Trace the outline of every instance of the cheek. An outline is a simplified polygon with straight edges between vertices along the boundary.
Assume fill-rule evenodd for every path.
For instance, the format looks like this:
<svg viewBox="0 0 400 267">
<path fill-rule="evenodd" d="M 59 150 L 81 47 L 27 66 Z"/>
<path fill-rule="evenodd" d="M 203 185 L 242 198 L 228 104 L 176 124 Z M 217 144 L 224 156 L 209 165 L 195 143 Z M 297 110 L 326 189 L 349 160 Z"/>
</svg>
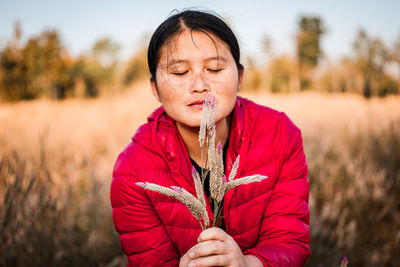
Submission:
<svg viewBox="0 0 400 267">
<path fill-rule="evenodd" d="M 183 97 L 186 87 L 187 89 L 186 83 L 182 83 L 183 78 L 179 80 L 173 77 L 171 77 L 167 75 L 160 75 L 160 78 L 158 82 L 158 89 L 161 98 L 168 101 L 172 100 L 176 100 L 181 97 Z"/>
<path fill-rule="evenodd" d="M 228 116 L 233 109 L 235 105 L 237 96 L 237 91 L 235 87 L 230 87 L 232 88 L 224 88 L 226 89 L 219 93 L 219 100 L 217 104 L 217 106 L 219 106 L 217 113 L 220 113 L 220 116 L 224 117 Z"/>
<path fill-rule="evenodd" d="M 224 83 L 225 83 L 225 85 L 224 87 L 230 91 L 237 91 L 239 80 L 239 78 L 238 73 L 236 69 L 231 68 L 230 70 L 225 73 L 225 75 L 222 75 L 219 80 Z"/>
<path fill-rule="evenodd" d="M 216 94 L 220 95 L 221 97 L 224 102 L 231 102 L 234 97 L 235 99 L 238 91 L 238 82 L 232 77 L 229 78 L 226 78 L 225 80 L 218 83 L 217 88 L 218 88 Z M 229 81 L 229 83 L 226 82 Z"/>
<path fill-rule="evenodd" d="M 160 94 L 160 96 L 162 104 L 167 105 L 175 102 L 177 97 L 178 96 L 169 90 L 165 90 L 165 88 Z"/>
<path fill-rule="evenodd" d="M 174 95 L 176 95 L 174 88 L 171 83 L 164 79 L 161 79 L 157 82 L 158 86 L 158 92 L 162 103 L 163 102 L 169 102 L 174 99 Z"/>
</svg>

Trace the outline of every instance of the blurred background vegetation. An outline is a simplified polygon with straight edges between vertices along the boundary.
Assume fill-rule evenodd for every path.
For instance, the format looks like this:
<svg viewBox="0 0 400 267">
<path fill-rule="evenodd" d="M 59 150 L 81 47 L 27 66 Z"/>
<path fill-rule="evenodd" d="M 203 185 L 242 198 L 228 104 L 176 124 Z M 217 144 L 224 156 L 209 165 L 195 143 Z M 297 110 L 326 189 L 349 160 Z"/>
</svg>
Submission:
<svg viewBox="0 0 400 267">
<path fill-rule="evenodd" d="M 118 58 L 120 44 L 107 37 L 97 40 L 89 51 L 73 58 L 66 48 L 58 31 L 50 28 L 22 43 L 23 28 L 16 22 L 13 36 L 0 51 L 0 212 L 0 266 L 126 266 L 126 261 L 113 226 L 109 198 L 109 191 L 112 168 L 116 157 L 138 127 L 158 104 L 152 97 L 149 90 L 146 51 L 146 41 L 131 59 L 121 62 Z M 264 49 L 269 58 L 268 64 L 257 65 L 256 58 L 245 57 L 246 73 L 242 95 L 260 103 L 286 112 L 302 130 L 305 150 L 310 171 L 311 240 L 312 254 L 306 266 L 338 266 L 344 255 L 349 258 L 350 266 L 400 266 L 400 130 L 400 35 L 394 43 L 388 44 L 361 28 L 354 37 L 352 56 L 340 58 L 331 63 L 320 64 L 324 56 L 321 41 L 327 33 L 323 19 L 317 16 L 303 16 L 298 21 L 296 37 L 293 44 L 296 48 L 296 55 L 276 54 L 272 49 L 273 43 L 267 35 L 264 39 Z"/>
<path fill-rule="evenodd" d="M 335 63 L 320 65 L 321 60 L 324 56 L 321 46 L 321 40 L 327 32 L 322 18 L 317 16 L 303 16 L 299 19 L 295 41 L 296 56 L 285 54 L 276 55 L 272 50 L 272 40 L 266 35 L 264 39 L 264 51 L 269 57 L 268 64 L 256 66 L 251 55 L 245 59 L 246 71 L 246 82 L 243 90 L 255 90 L 261 92 L 286 93 L 310 90 L 334 93 L 350 92 L 362 95 L 367 98 L 374 96 L 398 95 L 400 90 L 400 35 L 393 44 L 386 44 L 378 37 L 369 36 L 365 29 L 360 29 L 354 38 L 352 56 L 335 60 Z M 73 97 L 96 97 L 100 94 L 116 93 L 135 81 L 148 77 L 146 50 L 147 42 L 143 42 L 142 47 L 128 62 L 119 62 L 117 57 L 120 46 L 110 38 L 104 37 L 95 42 L 89 52 L 75 58 L 71 57 L 62 42 L 62 38 L 56 30 L 45 30 L 37 36 L 29 38 L 25 43 L 21 43 L 22 30 L 18 22 L 14 28 L 14 36 L 0 52 L 0 95 L 3 101 L 18 101 L 45 97 L 53 99 L 61 99 Z"/>
</svg>

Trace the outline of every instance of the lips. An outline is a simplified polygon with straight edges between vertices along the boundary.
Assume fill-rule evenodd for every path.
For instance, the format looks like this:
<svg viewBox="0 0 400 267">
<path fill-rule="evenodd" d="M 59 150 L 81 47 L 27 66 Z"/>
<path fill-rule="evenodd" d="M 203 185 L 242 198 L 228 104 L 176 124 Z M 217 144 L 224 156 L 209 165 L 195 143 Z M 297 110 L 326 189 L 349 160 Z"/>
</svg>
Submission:
<svg viewBox="0 0 400 267">
<path fill-rule="evenodd" d="M 204 101 L 205 100 L 198 100 L 200 101 L 195 101 L 188 105 L 191 105 L 189 106 L 194 105 L 203 105 Z"/>
<path fill-rule="evenodd" d="M 188 105 L 190 107 L 188 108 L 202 109 L 203 107 L 204 100 L 196 100 L 198 101 L 194 101 Z"/>
</svg>

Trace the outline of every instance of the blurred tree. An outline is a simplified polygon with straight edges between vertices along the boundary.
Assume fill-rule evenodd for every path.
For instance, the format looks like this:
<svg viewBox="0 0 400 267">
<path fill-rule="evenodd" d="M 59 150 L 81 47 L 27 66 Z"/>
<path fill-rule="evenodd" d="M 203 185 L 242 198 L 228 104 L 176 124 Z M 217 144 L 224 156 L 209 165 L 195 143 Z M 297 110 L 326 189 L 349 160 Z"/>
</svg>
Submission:
<svg viewBox="0 0 400 267">
<path fill-rule="evenodd" d="M 86 56 L 81 56 L 73 63 L 69 72 L 75 83 L 75 96 L 84 97 L 94 97 L 98 96 L 102 87 L 109 86 L 114 80 L 116 70 L 118 62 L 118 54 L 120 47 L 118 44 L 107 37 L 103 37 L 96 41 L 89 52 Z"/>
<path fill-rule="evenodd" d="M 92 97 L 96 97 L 99 93 L 100 87 L 110 85 L 114 80 L 115 73 L 118 60 L 118 53 L 121 46 L 106 36 L 96 41 L 92 48 L 92 57 L 87 60 L 84 70 L 83 74 L 84 80 L 86 87 L 86 96 Z"/>
<path fill-rule="evenodd" d="M 30 38 L 24 45 L 20 44 L 21 34 L 21 28 L 18 22 L 14 25 L 14 34 L 13 38 L 0 53 L 0 97 L 5 100 L 10 101 L 16 101 L 26 99 L 32 99 L 44 96 L 56 99 L 62 99 L 69 96 L 83 96 L 94 97 L 98 95 L 101 88 L 114 82 L 114 78 L 118 62 L 118 53 L 120 46 L 115 42 L 108 38 L 102 38 L 95 42 L 89 53 L 76 59 L 70 58 L 60 39 L 58 32 L 55 30 L 46 30 L 37 36 Z"/>
<path fill-rule="evenodd" d="M 262 45 L 265 53 L 268 58 L 268 59 L 272 59 L 274 56 L 273 41 L 270 36 L 266 35 L 264 35 L 262 39 Z"/>
<path fill-rule="evenodd" d="M 311 77 L 310 79 L 311 70 L 317 66 L 319 60 L 322 55 L 322 50 L 320 46 L 320 40 L 321 36 L 325 31 L 321 17 L 311 16 L 302 16 L 299 21 L 299 30 L 297 36 L 297 56 L 299 72 L 300 84 L 300 90 L 308 89 L 310 87 Z"/>
<path fill-rule="evenodd" d="M 47 96 L 59 99 L 64 98 L 66 91 L 72 88 L 72 83 L 67 74 L 68 64 L 68 56 L 64 48 L 61 43 L 58 33 L 54 30 L 47 30 L 43 32 L 37 37 L 30 38 L 24 47 L 20 48 L 19 40 L 21 36 L 21 31 L 18 22 L 15 27 L 13 41 L 9 43 L 1 53 L 0 58 L 2 76 L 1 74 L 0 88 L 1 94 L 4 99 L 14 101 L 25 99 L 31 99 L 43 96 Z"/>
<path fill-rule="evenodd" d="M 265 66 L 261 71 L 262 76 L 261 77 L 261 81 L 262 79 L 261 86 L 268 92 L 272 92 L 271 85 L 272 74 L 268 71 L 269 66 L 274 59 L 275 58 L 274 47 L 273 48 L 274 43 L 272 39 L 269 35 L 264 34 L 262 38 L 262 43 L 263 51 L 265 55 Z"/>
<path fill-rule="evenodd" d="M 105 37 L 101 38 L 93 45 L 92 50 L 92 54 L 94 59 L 101 64 L 104 68 L 108 68 L 113 67 L 117 64 L 117 59 L 118 53 L 120 49 L 120 45 L 113 41 L 109 38 L 108 37 Z"/>
<path fill-rule="evenodd" d="M 21 76 L 22 70 L 20 63 L 20 51 L 16 49 L 11 45 L 7 45 L 1 53 L 0 57 L 1 67 L 1 80 L 0 89 L 1 97 L 6 100 L 15 101 L 22 99 L 30 99 L 35 96 L 31 92 L 27 91 L 26 84 L 26 80 Z"/>
<path fill-rule="evenodd" d="M 245 72 L 244 73 L 245 76 L 244 83 L 243 87 L 247 90 L 259 90 L 261 86 L 262 80 L 261 72 L 255 64 L 253 59 L 249 56 L 247 58 L 247 67 Z"/>
<path fill-rule="evenodd" d="M 293 86 L 293 82 L 295 75 L 295 63 L 293 59 L 285 55 L 283 55 L 274 59 L 271 63 L 268 69 L 268 74 L 269 72 L 271 76 L 270 83 L 271 92 L 283 92 L 288 93 L 292 90 Z"/>
<path fill-rule="evenodd" d="M 340 61 L 334 64 L 328 64 L 325 66 L 320 78 L 316 82 L 316 86 L 317 90 L 326 92 L 335 93 L 340 93 L 351 92 L 361 94 L 362 92 L 362 77 L 355 66 L 354 61 L 350 58 L 342 58 Z"/>
<path fill-rule="evenodd" d="M 24 66 L 26 70 L 25 76 L 26 76 L 30 83 L 29 85 L 34 92 L 36 92 L 36 97 L 46 95 L 58 99 L 64 98 L 67 90 L 72 89 L 72 85 L 66 72 L 68 67 L 67 62 L 68 55 L 61 43 L 58 33 L 54 30 L 45 30 L 42 34 L 35 38 L 30 39 L 22 51 L 22 66 Z"/>
<path fill-rule="evenodd" d="M 136 53 L 133 57 L 128 63 L 123 76 L 123 83 L 124 85 L 128 85 L 137 80 L 146 77 L 150 77 L 150 74 L 148 69 L 147 60 L 147 49 L 144 47 Z"/>
<path fill-rule="evenodd" d="M 13 45 L 18 48 L 20 47 L 20 41 L 22 34 L 21 25 L 20 27 L 20 23 L 18 20 L 16 23 L 15 21 L 14 28 L 14 37 L 13 39 L 14 43 Z"/>
<path fill-rule="evenodd" d="M 397 65 L 398 75 L 398 82 L 400 87 L 400 32 L 393 46 L 392 53 L 392 58 L 396 65 Z"/>
<path fill-rule="evenodd" d="M 373 95 L 383 96 L 389 93 L 396 93 L 397 87 L 392 77 L 385 72 L 390 59 L 390 54 L 385 44 L 378 38 L 370 38 L 364 29 L 360 29 L 353 44 L 353 46 L 355 53 L 355 62 L 357 67 L 362 75 L 364 83 L 363 88 L 363 94 L 367 99 Z"/>
<path fill-rule="evenodd" d="M 8 43 L 0 54 L 0 93 L 1 97 L 7 100 L 18 100 L 22 96 L 25 98 L 31 98 L 29 93 L 22 89 L 18 86 L 26 82 L 20 79 L 20 74 L 22 70 L 20 65 L 21 57 L 21 52 L 19 46 L 19 42 L 21 35 L 21 31 L 20 26 L 17 21 L 14 25 L 14 32 L 12 41 Z"/>
</svg>

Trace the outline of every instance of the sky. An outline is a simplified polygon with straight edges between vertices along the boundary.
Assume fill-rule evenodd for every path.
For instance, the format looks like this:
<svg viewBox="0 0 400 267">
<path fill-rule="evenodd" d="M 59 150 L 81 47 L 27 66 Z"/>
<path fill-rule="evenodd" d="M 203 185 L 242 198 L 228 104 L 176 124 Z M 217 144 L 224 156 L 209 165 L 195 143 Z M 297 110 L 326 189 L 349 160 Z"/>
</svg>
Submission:
<svg viewBox="0 0 400 267">
<path fill-rule="evenodd" d="M 387 45 L 392 45 L 394 41 L 400 37 L 400 0 L 355 0 L 351 1 L 339 0 L 334 1 L 312 0 L 293 1 L 285 0 L 279 1 L 263 0 L 203 0 L 199 1 L 187 0 L 144 1 L 126 0 L 111 1 L 107 0 L 72 0 L 68 1 L 54 0 L 0 0 L 0 48 L 4 46 L 11 37 L 14 23 L 19 20 L 22 28 L 23 40 L 39 34 L 46 29 L 57 29 L 61 36 L 62 42 L 73 57 L 90 50 L 95 41 L 103 37 L 109 37 L 121 45 L 120 56 L 122 60 L 128 59 L 142 46 L 146 44 L 144 36 L 149 36 L 175 9 L 180 10 L 184 8 L 192 7 L 214 11 L 228 21 L 239 40 L 242 54 L 251 56 L 263 63 L 263 59 L 267 60 L 262 44 L 263 37 L 268 36 L 272 42 L 272 51 L 276 54 L 286 53 L 295 54 L 295 38 L 298 21 L 301 15 L 316 15 L 321 17 L 327 31 L 322 38 L 322 48 L 327 59 L 334 59 L 351 54 L 353 41 L 359 28 L 364 28 L 370 36 L 378 37 L 384 40 Z"/>
</svg>

